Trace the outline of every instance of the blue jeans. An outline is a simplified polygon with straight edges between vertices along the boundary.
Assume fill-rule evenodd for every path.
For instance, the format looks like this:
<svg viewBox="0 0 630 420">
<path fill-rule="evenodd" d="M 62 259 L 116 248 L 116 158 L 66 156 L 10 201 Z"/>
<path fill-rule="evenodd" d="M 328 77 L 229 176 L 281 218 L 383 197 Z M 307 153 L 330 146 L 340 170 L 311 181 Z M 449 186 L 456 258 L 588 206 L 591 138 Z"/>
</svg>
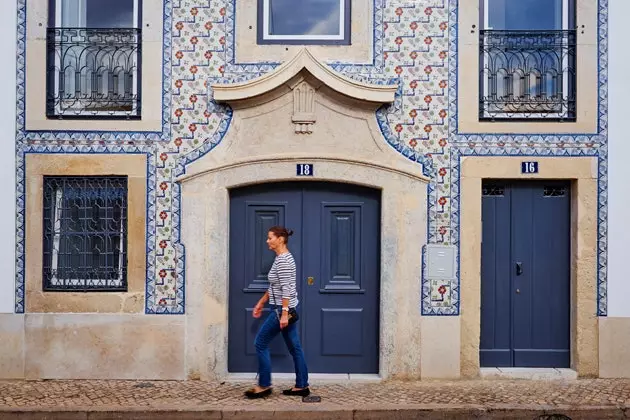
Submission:
<svg viewBox="0 0 630 420">
<path fill-rule="evenodd" d="M 271 311 L 258 332 L 254 343 L 258 358 L 259 372 L 259 377 L 258 384 L 262 387 L 267 387 L 271 386 L 271 361 L 269 347 L 270 342 L 281 332 L 287 347 L 293 359 L 296 376 L 296 382 L 295 386 L 298 388 L 305 388 L 309 386 L 308 381 L 308 371 L 298 332 L 298 322 L 289 325 L 285 328 L 281 330 L 279 319 L 276 313 L 276 309 L 281 313 L 281 306 L 270 305 Z"/>
</svg>

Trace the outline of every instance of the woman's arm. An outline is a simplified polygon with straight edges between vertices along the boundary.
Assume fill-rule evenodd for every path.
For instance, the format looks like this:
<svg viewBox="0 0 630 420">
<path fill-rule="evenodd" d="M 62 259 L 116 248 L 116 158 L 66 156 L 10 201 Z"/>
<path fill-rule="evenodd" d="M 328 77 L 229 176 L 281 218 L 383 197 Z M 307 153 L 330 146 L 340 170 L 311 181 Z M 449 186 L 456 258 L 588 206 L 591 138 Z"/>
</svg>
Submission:
<svg viewBox="0 0 630 420">
<path fill-rule="evenodd" d="M 260 306 L 262 307 L 269 299 L 269 293 L 267 290 L 259 300 L 256 306 Z"/>
<path fill-rule="evenodd" d="M 267 290 L 259 300 L 255 306 L 252 314 L 254 318 L 258 318 L 261 316 L 264 305 L 269 299 L 269 294 Z"/>
<path fill-rule="evenodd" d="M 277 272 L 281 289 L 282 304 L 284 308 L 288 308 L 290 300 L 296 293 L 296 266 L 293 259 L 285 259 L 278 261 Z"/>
<path fill-rule="evenodd" d="M 278 263 L 277 271 L 280 282 L 282 298 L 282 312 L 280 320 L 280 324 L 281 328 L 285 328 L 288 324 L 288 309 L 291 297 L 296 295 L 296 266 L 294 261 L 291 257 L 290 259 L 284 259 Z"/>
</svg>

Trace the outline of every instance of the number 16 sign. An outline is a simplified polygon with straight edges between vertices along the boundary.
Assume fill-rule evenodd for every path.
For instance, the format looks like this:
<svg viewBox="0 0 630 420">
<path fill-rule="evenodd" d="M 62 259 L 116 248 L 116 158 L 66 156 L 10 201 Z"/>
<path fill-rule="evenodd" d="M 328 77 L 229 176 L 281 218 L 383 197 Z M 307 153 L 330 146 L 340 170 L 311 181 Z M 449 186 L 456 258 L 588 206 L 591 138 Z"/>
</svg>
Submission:
<svg viewBox="0 0 630 420">
<path fill-rule="evenodd" d="M 525 162 L 521 162 L 521 173 L 524 174 L 537 174 L 538 172 L 538 162 L 536 161 L 523 161 Z"/>
</svg>

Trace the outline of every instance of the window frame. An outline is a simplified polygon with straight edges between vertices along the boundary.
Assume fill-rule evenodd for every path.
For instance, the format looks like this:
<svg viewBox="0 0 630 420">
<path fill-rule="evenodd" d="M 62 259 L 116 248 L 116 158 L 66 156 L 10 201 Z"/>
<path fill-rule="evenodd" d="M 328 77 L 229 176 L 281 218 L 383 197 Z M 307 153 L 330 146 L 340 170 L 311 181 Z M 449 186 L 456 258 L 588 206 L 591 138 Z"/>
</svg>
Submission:
<svg viewBox="0 0 630 420">
<path fill-rule="evenodd" d="M 351 0 L 339 0 L 340 8 L 340 19 L 341 33 L 338 35 L 268 35 L 269 0 L 257 0 L 257 43 L 260 45 L 284 44 L 289 45 L 351 45 Z"/>
<path fill-rule="evenodd" d="M 136 57 L 136 74 L 132 81 L 132 93 L 136 98 L 136 110 L 132 110 L 131 114 L 126 111 L 106 111 L 102 110 L 93 112 L 89 111 L 86 106 L 77 107 L 78 114 L 71 111 L 62 111 L 61 104 L 56 102 L 52 107 L 49 103 L 50 99 L 49 90 L 54 88 L 54 97 L 58 98 L 60 85 L 59 77 L 54 77 L 49 74 L 51 65 L 55 69 L 62 68 L 59 56 L 55 53 L 54 64 L 49 56 L 50 52 L 51 31 L 65 28 L 62 24 L 62 0 L 48 0 L 48 18 L 46 70 L 46 118 L 57 120 L 140 120 L 142 116 L 142 20 L 143 0 L 133 0 L 133 26 L 128 28 L 84 28 L 92 30 L 96 29 L 109 31 L 114 34 L 118 29 L 122 33 L 132 31 L 136 33 L 137 40 Z M 78 102 L 90 102 L 89 98 L 85 100 L 78 99 Z M 68 27 L 66 29 L 80 29 Z"/>
<path fill-rule="evenodd" d="M 562 0 L 563 4 L 563 15 L 562 30 L 566 30 L 571 29 L 575 27 L 576 17 L 576 0 Z M 493 30 L 493 28 L 487 27 L 489 15 L 488 12 L 488 0 L 479 0 L 480 8 L 480 22 L 479 20 L 480 29 L 485 30 Z"/>
<path fill-rule="evenodd" d="M 490 112 L 485 109 L 484 99 L 489 96 L 489 83 L 484 71 L 488 53 L 483 51 L 484 46 L 482 34 L 486 31 L 492 31 L 496 29 L 489 27 L 489 0 L 479 0 L 479 23 L 480 35 L 479 44 L 480 48 L 479 55 L 479 104 L 478 121 L 483 122 L 548 122 L 575 123 L 577 119 L 577 99 L 578 93 L 577 74 L 573 75 L 574 80 L 572 93 L 574 105 L 567 110 L 562 109 L 558 112 L 539 112 L 537 116 L 533 116 L 536 112 L 515 112 L 509 111 L 498 113 Z M 569 34 L 566 38 L 576 40 L 577 0 L 562 0 L 562 28 L 558 30 L 506 30 L 506 31 L 527 33 L 544 32 L 565 32 Z M 561 92 L 569 96 L 571 87 L 569 81 L 571 77 L 569 70 L 564 70 L 563 75 Z M 573 72 L 577 73 L 578 65 L 577 48 L 574 44 Z M 562 59 L 562 69 L 569 69 L 569 56 L 565 55 Z M 569 36 L 571 31 L 575 32 L 574 37 Z"/>
<path fill-rule="evenodd" d="M 44 175 L 42 182 L 44 193 L 42 199 L 42 229 L 43 234 L 42 273 L 43 277 L 42 288 L 43 292 L 128 292 L 128 269 L 129 213 L 129 180 L 127 175 Z M 49 182 L 59 182 L 60 180 L 65 183 L 65 180 L 91 180 L 108 183 L 112 181 L 119 182 L 122 186 L 111 186 L 112 189 L 123 189 L 123 194 L 120 218 L 118 266 L 104 267 L 105 271 L 118 271 L 118 278 L 111 279 L 68 278 L 60 279 L 54 274 L 59 271 L 60 242 L 64 234 L 61 220 L 64 216 L 60 213 L 65 209 L 63 196 L 56 190 L 54 197 L 47 198 L 46 190 Z M 118 285 L 89 285 L 100 281 L 117 281 Z M 71 232 L 75 234 L 83 234 L 89 238 L 91 231 Z M 68 285 L 72 281 L 77 281 L 78 285 Z M 63 284 L 53 284 L 57 282 L 63 282 Z M 93 235 L 99 235 L 97 230 Z M 69 266 L 61 269 L 68 270 Z M 99 217 L 98 224 L 102 223 Z M 52 227 L 52 235 L 49 234 Z M 106 241 L 111 237 L 106 237 Z"/>
<path fill-rule="evenodd" d="M 48 15 L 48 26 L 57 28 L 62 27 L 61 17 L 62 18 L 61 8 L 62 0 L 49 0 Z M 132 0 L 134 4 L 133 21 L 137 25 L 128 29 L 141 29 L 142 15 L 142 4 L 143 0 Z"/>
</svg>

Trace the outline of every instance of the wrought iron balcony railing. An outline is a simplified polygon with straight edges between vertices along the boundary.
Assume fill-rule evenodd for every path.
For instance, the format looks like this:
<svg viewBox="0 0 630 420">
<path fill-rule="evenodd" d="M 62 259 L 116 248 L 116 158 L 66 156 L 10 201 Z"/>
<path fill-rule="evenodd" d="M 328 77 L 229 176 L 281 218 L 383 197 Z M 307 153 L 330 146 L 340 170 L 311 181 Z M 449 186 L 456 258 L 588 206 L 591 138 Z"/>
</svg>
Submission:
<svg viewBox="0 0 630 420">
<path fill-rule="evenodd" d="M 577 35 L 575 30 L 552 31 L 528 31 L 482 30 L 480 34 L 480 120 L 531 120 L 575 121 L 576 115 L 576 39 Z"/>
<path fill-rule="evenodd" d="M 100 118 L 137 119 L 141 116 L 140 90 L 141 46 L 141 29 L 50 28 L 47 32 L 47 118 Z"/>
</svg>

